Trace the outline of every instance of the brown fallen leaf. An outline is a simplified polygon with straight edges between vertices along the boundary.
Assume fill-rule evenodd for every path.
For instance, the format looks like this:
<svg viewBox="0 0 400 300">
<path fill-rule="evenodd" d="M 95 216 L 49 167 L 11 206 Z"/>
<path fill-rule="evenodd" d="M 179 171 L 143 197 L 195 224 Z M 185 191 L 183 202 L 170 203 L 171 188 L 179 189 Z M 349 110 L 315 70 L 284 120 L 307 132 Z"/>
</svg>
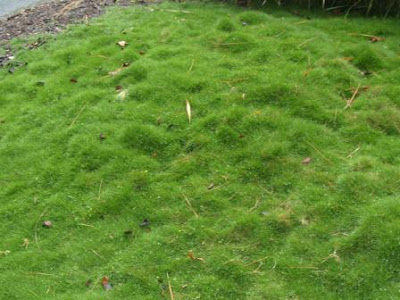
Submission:
<svg viewBox="0 0 400 300">
<path fill-rule="evenodd" d="M 102 279 L 102 282 L 101 282 L 105 290 L 107 291 L 112 289 L 112 287 L 109 281 L 109 278 L 106 276 L 105 275 Z"/>
<path fill-rule="evenodd" d="M 71 78 L 70 81 L 72 83 L 78 83 L 78 80 L 75 78 Z"/>
<path fill-rule="evenodd" d="M 313 69 L 308 68 L 310 69 L 307 69 L 307 70 L 303 72 L 303 77 L 305 77 L 305 78 L 309 75 L 312 70 Z"/>
<path fill-rule="evenodd" d="M 343 57 L 342 59 L 346 61 L 350 61 L 354 60 L 354 57 Z"/>
<path fill-rule="evenodd" d="M 204 263 L 205 261 L 204 259 L 199 257 L 195 257 L 195 256 L 192 250 L 190 250 L 187 255 L 191 260 L 198 260 Z"/>
<path fill-rule="evenodd" d="M 384 41 L 386 39 L 383 37 L 376 36 L 372 36 L 370 37 L 369 38 L 370 42 L 373 43 L 380 41 Z"/>
</svg>

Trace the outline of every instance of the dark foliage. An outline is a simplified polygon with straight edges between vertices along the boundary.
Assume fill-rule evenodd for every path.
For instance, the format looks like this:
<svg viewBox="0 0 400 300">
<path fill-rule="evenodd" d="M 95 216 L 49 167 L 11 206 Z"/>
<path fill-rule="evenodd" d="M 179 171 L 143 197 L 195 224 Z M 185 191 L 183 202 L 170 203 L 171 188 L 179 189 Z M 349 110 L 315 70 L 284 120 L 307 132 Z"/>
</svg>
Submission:
<svg viewBox="0 0 400 300">
<path fill-rule="evenodd" d="M 261 6 L 273 4 L 284 7 L 291 6 L 306 8 L 310 10 L 315 9 L 322 9 L 335 14 L 343 14 L 356 13 L 368 16 L 395 17 L 400 17 L 400 0 L 252 0 L 236 0 L 237 3 L 241 5 L 250 5 Z"/>
</svg>

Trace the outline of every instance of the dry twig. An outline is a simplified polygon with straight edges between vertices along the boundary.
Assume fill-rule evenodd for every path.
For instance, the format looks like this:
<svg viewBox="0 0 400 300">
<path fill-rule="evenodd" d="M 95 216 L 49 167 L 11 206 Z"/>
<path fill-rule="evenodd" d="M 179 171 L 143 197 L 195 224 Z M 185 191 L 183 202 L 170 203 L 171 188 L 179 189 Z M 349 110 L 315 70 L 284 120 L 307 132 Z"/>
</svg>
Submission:
<svg viewBox="0 0 400 300">
<path fill-rule="evenodd" d="M 87 104 L 84 104 L 84 105 L 78 113 L 74 119 L 71 123 L 68 128 L 71 128 L 75 123 L 78 119 L 81 114 L 85 109 L 87 106 Z"/>
<path fill-rule="evenodd" d="M 168 289 L 169 289 L 170 299 L 173 300 L 175 299 L 174 296 L 173 290 L 171 285 L 168 272 L 167 273 Z"/>
<path fill-rule="evenodd" d="M 193 207 L 190 201 L 186 196 L 187 195 L 183 194 L 182 193 L 183 197 L 188 205 L 190 210 L 191 210 L 197 219 L 199 216 Z"/>
<path fill-rule="evenodd" d="M 347 110 L 345 109 L 350 108 L 354 101 L 356 97 L 359 93 L 359 90 L 361 85 L 359 83 L 351 98 L 348 100 L 347 101 L 346 107 L 343 109 Z"/>
</svg>

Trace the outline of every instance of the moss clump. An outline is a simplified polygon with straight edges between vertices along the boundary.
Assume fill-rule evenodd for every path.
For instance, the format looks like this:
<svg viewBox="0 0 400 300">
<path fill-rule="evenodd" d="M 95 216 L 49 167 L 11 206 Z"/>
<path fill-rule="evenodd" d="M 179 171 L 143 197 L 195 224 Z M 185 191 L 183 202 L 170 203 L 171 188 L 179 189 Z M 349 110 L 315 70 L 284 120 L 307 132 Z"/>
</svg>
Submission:
<svg viewBox="0 0 400 300">
<path fill-rule="evenodd" d="M 226 32 L 232 32 L 236 30 L 236 26 L 230 18 L 225 17 L 221 19 L 220 19 L 217 24 L 217 29 Z"/>
</svg>

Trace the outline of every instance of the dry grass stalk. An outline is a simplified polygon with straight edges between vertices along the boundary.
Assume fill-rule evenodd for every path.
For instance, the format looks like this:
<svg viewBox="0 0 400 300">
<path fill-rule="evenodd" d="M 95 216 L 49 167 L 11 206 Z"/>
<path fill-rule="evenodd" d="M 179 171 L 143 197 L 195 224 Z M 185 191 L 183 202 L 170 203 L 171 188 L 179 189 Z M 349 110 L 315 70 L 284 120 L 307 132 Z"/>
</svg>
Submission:
<svg viewBox="0 0 400 300">
<path fill-rule="evenodd" d="M 349 108 L 350 108 L 358 94 L 359 94 L 359 90 L 361 85 L 359 83 L 351 98 L 348 100 L 347 101 L 346 107 L 344 108 L 345 110 Z"/>
<path fill-rule="evenodd" d="M 339 263 L 341 260 L 341 259 L 337 253 L 337 249 L 335 249 L 329 256 L 324 259 L 323 259 L 322 263 L 323 263 L 330 259 L 334 259 L 335 261 Z"/>
<path fill-rule="evenodd" d="M 258 208 L 258 207 L 260 203 L 260 199 L 257 199 L 253 207 L 252 207 L 247 211 L 250 212 L 251 212 Z"/>
<path fill-rule="evenodd" d="M 358 151 L 362 148 L 358 147 L 348 155 L 347 154 L 346 158 L 352 158 L 353 155 L 358 152 Z"/>
<path fill-rule="evenodd" d="M 172 300 L 174 300 L 175 299 L 172 287 L 170 281 L 168 271 L 167 273 L 168 289 L 169 290 L 170 298 Z"/>
<path fill-rule="evenodd" d="M 328 162 L 328 163 L 333 164 L 333 162 L 324 155 L 321 150 L 320 150 L 310 143 L 309 142 L 305 142 L 318 153 L 320 154 L 322 158 Z"/>
<path fill-rule="evenodd" d="M 262 262 L 270 257 L 267 256 L 266 257 L 253 261 L 244 265 L 245 266 L 249 266 L 253 264 Z"/>
<path fill-rule="evenodd" d="M 199 216 L 193 207 L 190 201 L 186 196 L 187 195 L 182 194 L 185 200 L 188 205 L 190 210 L 192 211 L 196 218 L 200 217 Z"/>
<path fill-rule="evenodd" d="M 71 123 L 68 128 L 71 128 L 75 123 L 78 119 L 81 114 L 85 109 L 87 106 L 87 104 L 85 104 L 78 113 Z"/>
</svg>

